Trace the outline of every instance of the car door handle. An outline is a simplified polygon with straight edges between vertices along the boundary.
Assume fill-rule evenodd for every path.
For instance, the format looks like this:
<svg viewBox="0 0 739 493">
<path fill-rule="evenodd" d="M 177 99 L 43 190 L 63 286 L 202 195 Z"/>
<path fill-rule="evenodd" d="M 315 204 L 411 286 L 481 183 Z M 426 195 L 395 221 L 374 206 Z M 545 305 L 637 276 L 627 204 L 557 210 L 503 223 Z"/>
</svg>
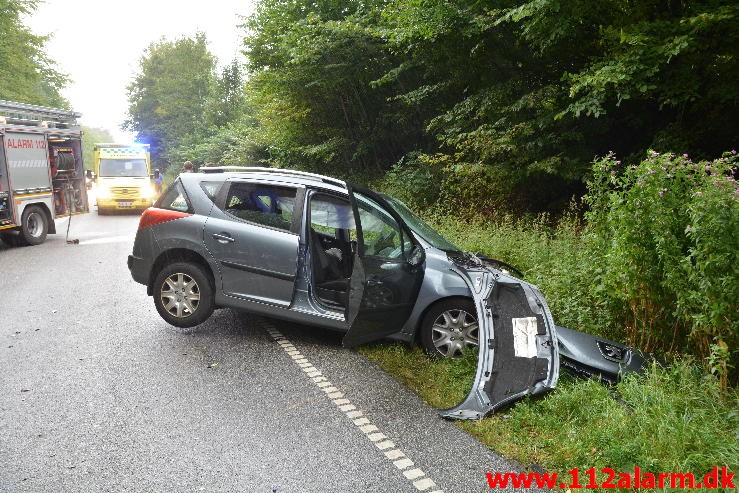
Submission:
<svg viewBox="0 0 739 493">
<path fill-rule="evenodd" d="M 224 244 L 228 243 L 232 243 L 235 241 L 233 237 L 229 236 L 226 232 L 220 234 L 216 233 L 212 234 L 213 238 L 217 240 L 220 243 Z"/>
</svg>

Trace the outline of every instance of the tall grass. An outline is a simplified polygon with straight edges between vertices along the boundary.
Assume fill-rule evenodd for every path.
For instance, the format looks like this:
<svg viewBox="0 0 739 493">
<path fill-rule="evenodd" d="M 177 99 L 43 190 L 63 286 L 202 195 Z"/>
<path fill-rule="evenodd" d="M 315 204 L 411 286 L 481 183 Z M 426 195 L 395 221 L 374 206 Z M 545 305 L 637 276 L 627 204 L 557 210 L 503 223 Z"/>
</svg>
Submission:
<svg viewBox="0 0 739 493">
<path fill-rule="evenodd" d="M 555 220 L 546 214 L 524 217 L 506 215 L 489 218 L 473 217 L 462 219 L 440 214 L 431 215 L 429 219 L 437 229 L 448 238 L 453 238 L 460 247 L 469 251 L 480 252 L 511 264 L 523 272 L 525 280 L 537 285 L 542 291 L 557 323 L 575 329 L 622 341 L 625 335 L 618 316 L 619 311 L 612 300 L 595 281 L 603 268 L 593 256 L 592 246 L 587 237 L 582 235 L 583 224 L 573 206 L 568 214 Z"/>
<path fill-rule="evenodd" d="M 632 375 L 611 389 L 593 380 L 587 381 L 564 377 L 556 390 L 539 399 L 530 399 L 520 403 L 506 412 L 481 421 L 461 423 L 462 427 L 495 450 L 517 459 L 524 465 L 539 464 L 550 470 L 563 472 L 572 468 L 609 467 L 619 471 L 631 471 L 636 466 L 650 472 L 686 471 L 702 476 L 715 465 L 726 466 L 733 471 L 739 470 L 739 395 L 735 392 L 720 394 L 718 378 L 702 373 L 691 361 L 681 361 L 668 369 L 654 367 L 644 376 Z"/>
</svg>

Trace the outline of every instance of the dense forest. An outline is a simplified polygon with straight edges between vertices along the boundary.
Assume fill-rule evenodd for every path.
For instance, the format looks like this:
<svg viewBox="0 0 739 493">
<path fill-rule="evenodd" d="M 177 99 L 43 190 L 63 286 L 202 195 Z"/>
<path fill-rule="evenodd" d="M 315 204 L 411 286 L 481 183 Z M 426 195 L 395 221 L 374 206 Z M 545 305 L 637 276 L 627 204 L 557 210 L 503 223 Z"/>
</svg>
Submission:
<svg viewBox="0 0 739 493">
<path fill-rule="evenodd" d="M 593 159 L 612 151 L 627 162 L 637 161 L 650 149 L 708 158 L 735 147 L 739 125 L 736 53 L 739 46 L 736 3 L 723 1 L 639 1 L 567 2 L 540 0 L 525 2 L 475 2 L 436 0 L 386 1 L 331 1 L 262 0 L 243 26 L 245 67 L 235 62 L 218 73 L 203 36 L 153 44 L 143 58 L 140 72 L 130 87 L 131 113 L 127 126 L 160 147 L 162 160 L 263 164 L 321 170 L 352 177 L 390 173 L 399 183 L 414 186 L 414 194 L 424 203 L 451 197 L 461 205 L 491 211 L 503 207 L 524 210 L 560 210 L 573 195 L 581 195 Z"/>
</svg>

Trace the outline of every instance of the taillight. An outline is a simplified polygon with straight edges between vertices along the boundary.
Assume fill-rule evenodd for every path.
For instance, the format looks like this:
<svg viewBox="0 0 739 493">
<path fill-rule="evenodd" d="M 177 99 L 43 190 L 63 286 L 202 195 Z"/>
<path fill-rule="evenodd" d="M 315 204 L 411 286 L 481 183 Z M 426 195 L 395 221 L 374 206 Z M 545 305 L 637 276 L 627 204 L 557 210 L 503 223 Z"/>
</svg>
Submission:
<svg viewBox="0 0 739 493">
<path fill-rule="evenodd" d="M 190 216 L 193 214 L 173 210 L 163 209 L 152 207 L 145 209 L 141 216 L 138 228 L 139 230 L 144 228 L 149 227 L 166 222 Z"/>
</svg>

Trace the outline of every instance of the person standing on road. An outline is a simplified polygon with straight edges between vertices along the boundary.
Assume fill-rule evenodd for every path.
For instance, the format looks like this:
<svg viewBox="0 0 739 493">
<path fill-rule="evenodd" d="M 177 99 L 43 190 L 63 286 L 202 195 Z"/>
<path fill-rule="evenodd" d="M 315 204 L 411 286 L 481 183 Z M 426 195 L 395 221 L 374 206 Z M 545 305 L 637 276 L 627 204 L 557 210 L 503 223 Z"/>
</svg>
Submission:
<svg viewBox="0 0 739 493">
<path fill-rule="evenodd" d="M 163 176 L 159 169 L 155 169 L 154 173 L 154 177 L 153 179 L 155 187 L 155 194 L 160 195 L 162 191 L 163 183 Z"/>
<path fill-rule="evenodd" d="M 183 164 L 183 172 L 193 172 L 193 163 L 189 161 L 185 161 Z"/>
</svg>

